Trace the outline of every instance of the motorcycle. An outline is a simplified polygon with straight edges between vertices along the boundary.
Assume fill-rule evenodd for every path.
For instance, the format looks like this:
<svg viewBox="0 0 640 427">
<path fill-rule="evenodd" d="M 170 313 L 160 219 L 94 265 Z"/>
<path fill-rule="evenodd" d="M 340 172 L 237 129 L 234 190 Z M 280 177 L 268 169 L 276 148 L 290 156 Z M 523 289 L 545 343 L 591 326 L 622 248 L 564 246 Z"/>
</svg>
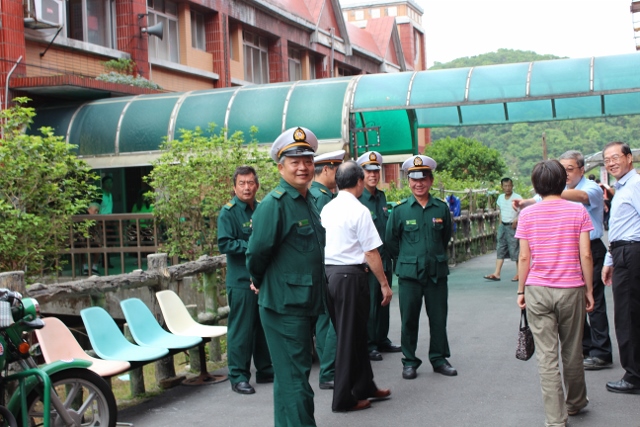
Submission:
<svg viewBox="0 0 640 427">
<path fill-rule="evenodd" d="M 0 427 L 30 427 L 35 426 L 72 427 L 115 427 L 117 419 L 117 405 L 111 388 L 103 378 L 88 369 L 92 362 L 75 359 L 55 362 L 38 366 L 30 352 L 30 345 L 24 336 L 29 332 L 44 327 L 44 321 L 39 318 L 39 305 L 34 298 L 23 298 L 19 293 L 0 288 L 0 369 L 3 373 L 0 377 Z M 18 387 L 12 393 L 6 406 L 4 401 L 6 386 L 14 380 L 18 380 Z"/>
</svg>

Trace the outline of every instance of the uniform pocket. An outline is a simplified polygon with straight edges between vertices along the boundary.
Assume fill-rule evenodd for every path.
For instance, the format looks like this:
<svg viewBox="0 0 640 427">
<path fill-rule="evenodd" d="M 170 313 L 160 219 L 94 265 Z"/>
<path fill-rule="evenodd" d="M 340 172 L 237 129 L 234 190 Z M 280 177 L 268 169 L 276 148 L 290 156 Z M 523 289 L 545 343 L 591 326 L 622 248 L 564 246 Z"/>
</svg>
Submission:
<svg viewBox="0 0 640 427">
<path fill-rule="evenodd" d="M 305 226 L 301 227 L 297 227 L 295 235 L 295 246 L 298 251 L 303 252 L 310 252 L 314 250 L 315 246 L 315 240 L 314 231 L 311 226 Z"/>
<path fill-rule="evenodd" d="M 397 258 L 396 269 L 396 274 L 399 278 L 410 279 L 418 279 L 418 272 L 417 257 L 413 256 L 401 256 Z"/>
<path fill-rule="evenodd" d="M 419 240 L 419 226 L 416 224 L 413 224 L 409 225 L 405 225 L 403 229 L 403 236 L 402 238 L 411 243 L 417 243 Z"/>
<path fill-rule="evenodd" d="M 442 278 L 442 277 L 446 277 L 449 273 L 448 262 L 448 256 L 445 254 L 437 254 L 436 257 L 437 265 L 436 263 L 437 273 L 437 277 Z"/>
<path fill-rule="evenodd" d="M 283 303 L 284 307 L 299 308 L 311 308 L 311 300 L 313 283 L 312 276 L 308 274 L 285 274 L 284 276 L 286 284 L 286 289 L 284 290 Z"/>
</svg>

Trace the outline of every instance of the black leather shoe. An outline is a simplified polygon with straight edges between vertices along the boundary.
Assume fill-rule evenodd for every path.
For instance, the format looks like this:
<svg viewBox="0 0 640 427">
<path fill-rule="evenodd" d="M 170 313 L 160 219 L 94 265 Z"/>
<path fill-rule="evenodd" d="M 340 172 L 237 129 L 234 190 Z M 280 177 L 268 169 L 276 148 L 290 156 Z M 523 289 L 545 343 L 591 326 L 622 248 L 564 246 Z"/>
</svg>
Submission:
<svg viewBox="0 0 640 427">
<path fill-rule="evenodd" d="M 597 357 L 586 357 L 583 361 L 583 365 L 585 370 L 599 370 L 612 367 L 612 362 L 606 361 Z"/>
<path fill-rule="evenodd" d="M 416 368 L 412 366 L 404 366 L 403 369 L 402 373 L 402 377 L 405 379 L 415 379 L 417 376 Z"/>
<path fill-rule="evenodd" d="M 383 346 L 379 346 L 378 351 L 384 353 L 394 353 L 401 352 L 401 347 L 390 343 L 387 345 Z"/>
<path fill-rule="evenodd" d="M 636 394 L 640 394 L 640 386 L 636 386 L 623 379 L 619 381 L 615 382 L 608 382 L 606 385 L 607 390 L 611 392 L 617 393 Z"/>
<path fill-rule="evenodd" d="M 448 363 L 450 362 L 445 362 L 444 364 L 436 368 L 434 368 L 434 372 L 439 373 L 446 376 L 457 376 L 457 371 Z"/>
<path fill-rule="evenodd" d="M 383 358 L 380 352 L 376 350 L 373 350 L 369 352 L 369 359 L 373 361 L 379 361 L 383 360 Z"/>
<path fill-rule="evenodd" d="M 274 382 L 274 378 L 273 376 L 270 376 L 266 377 L 256 378 L 256 383 L 261 384 L 272 383 Z"/>
<path fill-rule="evenodd" d="M 233 391 L 240 394 L 255 394 L 255 389 L 247 382 L 244 381 L 231 385 Z"/>
<path fill-rule="evenodd" d="M 326 381 L 328 382 L 323 382 L 319 383 L 319 388 L 325 390 L 330 389 L 334 389 L 334 381 Z"/>
</svg>

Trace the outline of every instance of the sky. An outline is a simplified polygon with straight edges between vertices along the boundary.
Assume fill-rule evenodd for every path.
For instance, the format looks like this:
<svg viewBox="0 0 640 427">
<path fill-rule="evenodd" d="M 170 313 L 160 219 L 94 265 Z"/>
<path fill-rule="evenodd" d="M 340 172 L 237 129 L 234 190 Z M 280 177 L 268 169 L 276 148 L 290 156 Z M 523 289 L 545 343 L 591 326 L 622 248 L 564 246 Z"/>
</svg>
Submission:
<svg viewBox="0 0 640 427">
<path fill-rule="evenodd" d="M 477 55 L 495 51 L 500 48 L 534 51 L 539 54 L 551 54 L 563 57 L 578 58 L 632 53 L 636 51 L 632 15 L 630 11 L 631 0 L 415 0 L 424 10 L 422 26 L 425 31 L 427 63 L 429 67 L 436 62 L 445 63 L 457 58 Z"/>
</svg>

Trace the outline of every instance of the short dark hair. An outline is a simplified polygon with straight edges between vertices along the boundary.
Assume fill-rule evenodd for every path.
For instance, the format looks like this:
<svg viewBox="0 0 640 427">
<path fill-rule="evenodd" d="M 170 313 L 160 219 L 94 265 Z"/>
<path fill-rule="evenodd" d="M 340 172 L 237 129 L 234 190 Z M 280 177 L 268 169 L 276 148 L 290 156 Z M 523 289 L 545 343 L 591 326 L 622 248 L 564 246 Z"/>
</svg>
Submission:
<svg viewBox="0 0 640 427">
<path fill-rule="evenodd" d="M 321 174 L 325 166 L 329 168 L 330 169 L 335 169 L 337 166 L 333 164 L 322 164 L 318 165 L 315 165 L 314 168 L 314 173 L 316 176 Z"/>
<path fill-rule="evenodd" d="M 596 180 L 596 178 L 594 174 L 590 174 L 588 177 L 589 180 Z M 598 179 L 597 181 L 599 181 Z"/>
<path fill-rule="evenodd" d="M 110 175 L 107 175 L 103 176 L 101 180 L 101 181 L 103 185 L 106 181 L 111 180 L 113 183 L 113 177 Z"/>
<path fill-rule="evenodd" d="M 631 150 L 628 144 L 620 141 L 613 141 L 608 143 L 607 143 L 603 149 L 602 152 L 603 157 L 604 157 L 604 153 L 607 149 L 617 145 L 621 147 L 622 154 L 626 156 L 627 155 L 632 154 Z"/>
<path fill-rule="evenodd" d="M 353 188 L 357 185 L 359 180 L 364 180 L 364 171 L 354 160 L 350 160 L 340 165 L 336 173 L 336 184 L 339 189 L 346 189 Z"/>
<path fill-rule="evenodd" d="M 546 161 L 541 161 L 534 166 L 531 177 L 532 184 L 537 194 L 543 197 L 551 195 L 560 195 L 566 187 L 566 183 L 567 175 L 566 171 L 560 162 L 556 160 L 548 160 Z"/>
<path fill-rule="evenodd" d="M 512 179 L 508 177 L 505 177 L 501 179 L 501 185 L 506 182 L 511 182 L 513 185 L 513 183 Z"/>
<path fill-rule="evenodd" d="M 252 174 L 254 175 L 256 184 L 259 184 L 259 180 L 256 172 L 254 168 L 250 166 L 243 165 L 236 168 L 236 169 L 233 176 L 233 184 L 235 187 L 237 178 L 238 175 L 247 175 Z"/>
</svg>

